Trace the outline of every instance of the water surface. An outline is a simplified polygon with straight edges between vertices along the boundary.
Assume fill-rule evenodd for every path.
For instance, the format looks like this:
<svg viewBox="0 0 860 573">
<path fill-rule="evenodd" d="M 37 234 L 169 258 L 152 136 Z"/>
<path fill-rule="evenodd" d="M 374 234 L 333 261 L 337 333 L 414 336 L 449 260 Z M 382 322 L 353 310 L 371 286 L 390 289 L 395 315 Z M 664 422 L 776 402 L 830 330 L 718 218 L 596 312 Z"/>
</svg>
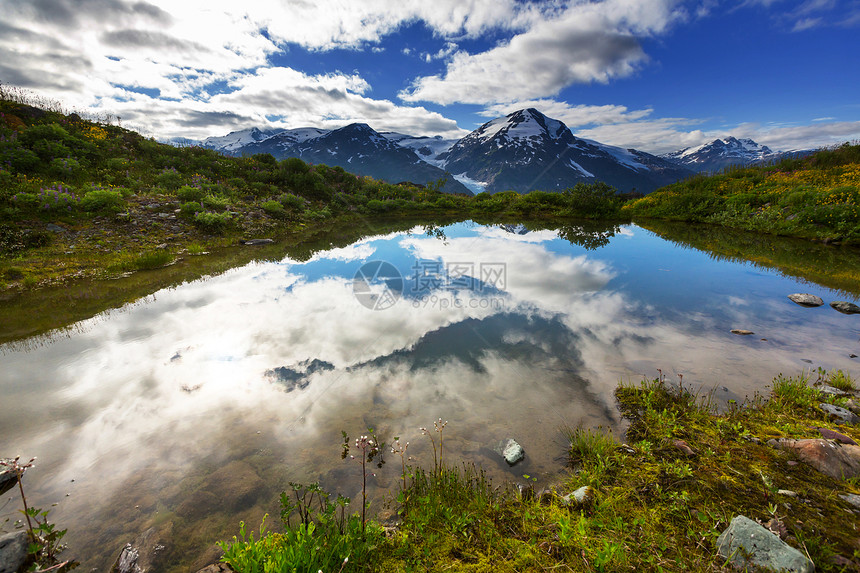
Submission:
<svg viewBox="0 0 860 573">
<path fill-rule="evenodd" d="M 824 367 L 850 369 L 859 350 L 860 316 L 845 316 L 828 307 L 802 308 L 785 298 L 792 292 L 810 292 L 829 300 L 856 300 L 853 295 L 675 244 L 636 226 L 529 231 L 523 226 L 486 226 L 462 223 L 428 231 L 422 228 L 363 239 L 348 246 L 319 252 L 309 259 L 250 263 L 222 274 L 164 290 L 61 331 L 0 345 L 0 429 L 5 455 L 39 456 L 40 465 L 24 478 L 36 505 L 55 506 L 51 518 L 70 530 L 67 540 L 85 568 L 108 569 L 123 544 L 151 528 L 167 540 L 159 570 L 183 570 L 215 560 L 214 541 L 235 535 L 240 518 L 255 527 L 267 511 L 277 516 L 277 495 L 291 481 L 319 481 L 329 489 L 354 497 L 361 485 L 358 465 L 339 459 L 341 429 L 354 436 L 373 426 L 385 437 L 402 436 L 419 464 L 432 465 L 432 450 L 418 428 L 444 418 L 445 459 L 478 463 L 498 480 L 537 476 L 539 485 L 553 483 L 564 471 L 563 426 L 621 426 L 612 393 L 619 380 L 635 382 L 658 373 L 713 394 L 719 404 L 764 389 L 774 375 Z M 510 469 L 492 451 L 493 445 L 511 436 L 526 448 L 526 461 Z M 392 458 L 372 481 L 376 506 L 397 484 L 399 461 Z M 18 501 L 3 498 L 2 517 L 13 517 Z M 373 278 L 381 260 L 397 269 Z M 730 334 L 735 327 L 755 332 L 750 337 Z"/>
</svg>

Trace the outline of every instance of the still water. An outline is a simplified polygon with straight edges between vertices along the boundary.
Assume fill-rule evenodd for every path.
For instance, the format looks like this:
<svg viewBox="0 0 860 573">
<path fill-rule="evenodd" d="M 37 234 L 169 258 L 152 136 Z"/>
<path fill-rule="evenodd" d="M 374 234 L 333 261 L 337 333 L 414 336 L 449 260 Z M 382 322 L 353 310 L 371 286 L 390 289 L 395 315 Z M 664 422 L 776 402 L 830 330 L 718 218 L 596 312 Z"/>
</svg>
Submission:
<svg viewBox="0 0 860 573">
<path fill-rule="evenodd" d="M 524 473 L 550 485 L 563 475 L 565 447 L 561 429 L 579 424 L 622 429 L 612 393 L 619 381 L 635 382 L 658 373 L 713 394 L 718 405 L 762 391 L 777 373 L 795 374 L 820 367 L 851 369 L 860 350 L 860 316 L 845 316 L 828 307 L 802 308 L 785 298 L 793 292 L 811 292 L 828 301 L 857 298 L 745 263 L 714 259 L 698 249 L 683 248 L 637 226 L 610 227 L 594 233 L 579 229 L 527 231 L 524 227 L 460 223 L 442 228 L 389 233 L 318 253 L 301 263 L 288 257 L 271 262 L 258 262 L 153 294 L 137 302 L 78 323 L 65 330 L 0 345 L 0 456 L 40 457 L 24 480 L 33 503 L 52 510 L 52 520 L 69 529 L 67 554 L 83 562 L 81 570 L 107 570 L 124 544 L 148 531 L 159 540 L 157 571 L 186 571 L 217 559 L 214 541 L 235 535 L 240 518 L 256 528 L 265 513 L 278 514 L 277 496 L 292 481 L 313 482 L 354 498 L 360 487 L 360 467 L 340 458 L 341 429 L 354 436 L 373 426 L 383 437 L 408 439 L 415 462 L 432 467 L 432 450 L 418 428 L 443 417 L 446 461 L 479 463 L 496 480 L 523 480 Z M 376 510 L 397 486 L 397 459 L 371 479 Z M 527 451 L 524 462 L 510 469 L 493 451 L 495 443 L 514 437 Z M 9 530 L 20 501 L 10 491 L 0 499 L 0 525 Z M 751 329 L 750 337 L 731 334 L 731 329 Z"/>
</svg>

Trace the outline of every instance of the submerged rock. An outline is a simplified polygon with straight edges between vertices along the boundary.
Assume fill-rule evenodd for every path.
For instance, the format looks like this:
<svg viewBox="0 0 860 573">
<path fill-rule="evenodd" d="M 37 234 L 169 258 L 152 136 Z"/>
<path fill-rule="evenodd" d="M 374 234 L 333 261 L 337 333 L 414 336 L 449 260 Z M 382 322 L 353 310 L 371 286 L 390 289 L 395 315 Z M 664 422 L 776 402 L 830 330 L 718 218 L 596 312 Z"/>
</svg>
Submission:
<svg viewBox="0 0 860 573">
<path fill-rule="evenodd" d="M 806 293 L 796 293 L 788 295 L 789 299 L 799 305 L 807 307 L 816 307 L 821 306 L 825 303 L 820 297 Z"/>
<path fill-rule="evenodd" d="M 243 241 L 244 245 L 252 246 L 265 245 L 274 243 L 273 239 L 266 238 L 262 239 L 252 239 Z"/>
<path fill-rule="evenodd" d="M 511 467 L 521 461 L 524 457 L 524 450 L 513 438 L 508 438 L 498 443 L 494 451 L 501 455 Z"/>
<path fill-rule="evenodd" d="M 166 547 L 173 528 L 172 522 L 167 522 L 158 529 L 154 527 L 149 528 L 132 542 L 125 544 L 109 573 L 146 573 L 153 570 L 157 570 L 163 563 L 162 557 L 166 552 Z"/>
<path fill-rule="evenodd" d="M 781 439 L 775 442 L 775 446 L 781 449 L 795 453 L 800 459 L 822 473 L 837 479 L 845 479 L 860 476 L 860 446 L 835 443 L 825 439 Z"/>
<path fill-rule="evenodd" d="M 860 306 L 850 302 L 844 301 L 835 301 L 830 303 L 830 306 L 839 312 L 845 314 L 860 314 Z"/>
<path fill-rule="evenodd" d="M 27 558 L 28 538 L 28 533 L 24 530 L 17 530 L 0 536 L 0 573 L 15 573 L 25 562 Z"/>
<path fill-rule="evenodd" d="M 785 543 L 776 535 L 764 527 L 744 516 L 740 515 L 733 519 L 730 525 L 717 539 L 718 555 L 738 569 L 757 567 L 777 571 L 787 571 L 801 573 L 812 573 L 815 569 L 814 564 L 799 551 Z"/>
</svg>

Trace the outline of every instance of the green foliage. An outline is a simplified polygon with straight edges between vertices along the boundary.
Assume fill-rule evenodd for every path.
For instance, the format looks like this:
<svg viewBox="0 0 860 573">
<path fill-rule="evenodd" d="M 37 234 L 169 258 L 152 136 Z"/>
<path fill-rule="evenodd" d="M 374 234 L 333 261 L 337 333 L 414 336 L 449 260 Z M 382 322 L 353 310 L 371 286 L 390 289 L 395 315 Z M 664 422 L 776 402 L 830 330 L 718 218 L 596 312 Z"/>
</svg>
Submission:
<svg viewBox="0 0 860 573">
<path fill-rule="evenodd" d="M 193 220 L 196 215 L 204 210 L 202 205 L 197 202 L 185 202 L 180 207 L 180 215 L 181 217 Z"/>
<path fill-rule="evenodd" d="M 86 211 L 107 213 L 114 212 L 120 212 L 124 207 L 125 203 L 121 191 L 99 188 L 94 188 L 84 194 L 80 202 L 81 207 Z"/>
<path fill-rule="evenodd" d="M 306 201 L 300 197 L 290 193 L 286 193 L 281 195 L 278 199 L 279 203 L 286 209 L 290 209 L 299 210 L 304 208 Z"/>
<path fill-rule="evenodd" d="M 204 212 L 195 213 L 194 220 L 195 224 L 204 231 L 214 234 L 222 234 L 229 228 L 232 222 L 232 214 L 229 212 L 220 213 Z"/>
<path fill-rule="evenodd" d="M 286 216 L 286 212 L 283 205 L 278 201 L 270 200 L 263 203 L 260 207 L 269 215 L 278 218 L 282 218 Z"/>
<path fill-rule="evenodd" d="M 840 369 L 835 372 L 831 372 L 825 379 L 826 383 L 833 387 L 843 391 L 852 391 L 857 389 L 856 385 L 849 373 L 844 372 Z"/>
<path fill-rule="evenodd" d="M 204 195 L 204 190 L 198 187 L 187 185 L 183 185 L 177 190 L 176 195 L 179 200 L 183 202 L 200 202 Z"/>
</svg>

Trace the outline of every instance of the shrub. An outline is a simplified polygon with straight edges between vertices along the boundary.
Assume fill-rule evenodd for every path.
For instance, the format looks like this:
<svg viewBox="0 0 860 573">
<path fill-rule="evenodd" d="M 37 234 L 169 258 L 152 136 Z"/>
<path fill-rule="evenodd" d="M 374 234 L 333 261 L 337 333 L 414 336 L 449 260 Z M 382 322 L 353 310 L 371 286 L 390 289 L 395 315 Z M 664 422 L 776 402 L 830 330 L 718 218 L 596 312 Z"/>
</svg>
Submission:
<svg viewBox="0 0 860 573">
<path fill-rule="evenodd" d="M 204 196 L 201 202 L 205 208 L 218 211 L 227 209 L 230 205 L 230 200 L 226 197 L 209 194 Z"/>
<path fill-rule="evenodd" d="M 306 201 L 300 197 L 290 193 L 282 194 L 278 199 L 278 200 L 284 208 L 293 209 L 301 209 L 305 207 Z"/>
<path fill-rule="evenodd" d="M 57 158 L 52 160 L 50 164 L 50 172 L 54 175 L 60 177 L 73 177 L 81 172 L 81 165 L 76 159 L 68 157 L 70 158 Z"/>
<path fill-rule="evenodd" d="M 96 188 L 85 193 L 80 203 L 83 209 L 90 212 L 117 212 L 121 211 L 124 205 L 124 200 L 120 191 Z"/>
<path fill-rule="evenodd" d="M 262 209 L 269 215 L 273 217 L 281 218 L 286 216 L 286 212 L 284 208 L 280 202 L 274 200 L 270 200 L 265 202 L 261 205 Z"/>
<path fill-rule="evenodd" d="M 173 190 L 178 188 L 182 181 L 182 175 L 174 168 L 170 168 L 162 171 L 156 178 L 156 183 L 162 187 L 169 190 Z"/>
<path fill-rule="evenodd" d="M 187 185 L 182 185 L 177 191 L 177 196 L 180 201 L 185 202 L 195 201 L 198 202 L 203 198 L 204 194 L 203 190 L 198 187 L 194 187 Z"/>
<path fill-rule="evenodd" d="M 203 208 L 201 204 L 196 202 L 186 202 L 181 205 L 180 210 L 180 216 L 191 219 L 193 219 L 197 213 L 203 212 Z"/>
<path fill-rule="evenodd" d="M 205 212 L 199 212 L 194 217 L 195 224 L 203 230 L 215 234 L 221 234 L 229 227 L 232 221 L 232 213 L 228 212 L 221 213 Z"/>
</svg>

